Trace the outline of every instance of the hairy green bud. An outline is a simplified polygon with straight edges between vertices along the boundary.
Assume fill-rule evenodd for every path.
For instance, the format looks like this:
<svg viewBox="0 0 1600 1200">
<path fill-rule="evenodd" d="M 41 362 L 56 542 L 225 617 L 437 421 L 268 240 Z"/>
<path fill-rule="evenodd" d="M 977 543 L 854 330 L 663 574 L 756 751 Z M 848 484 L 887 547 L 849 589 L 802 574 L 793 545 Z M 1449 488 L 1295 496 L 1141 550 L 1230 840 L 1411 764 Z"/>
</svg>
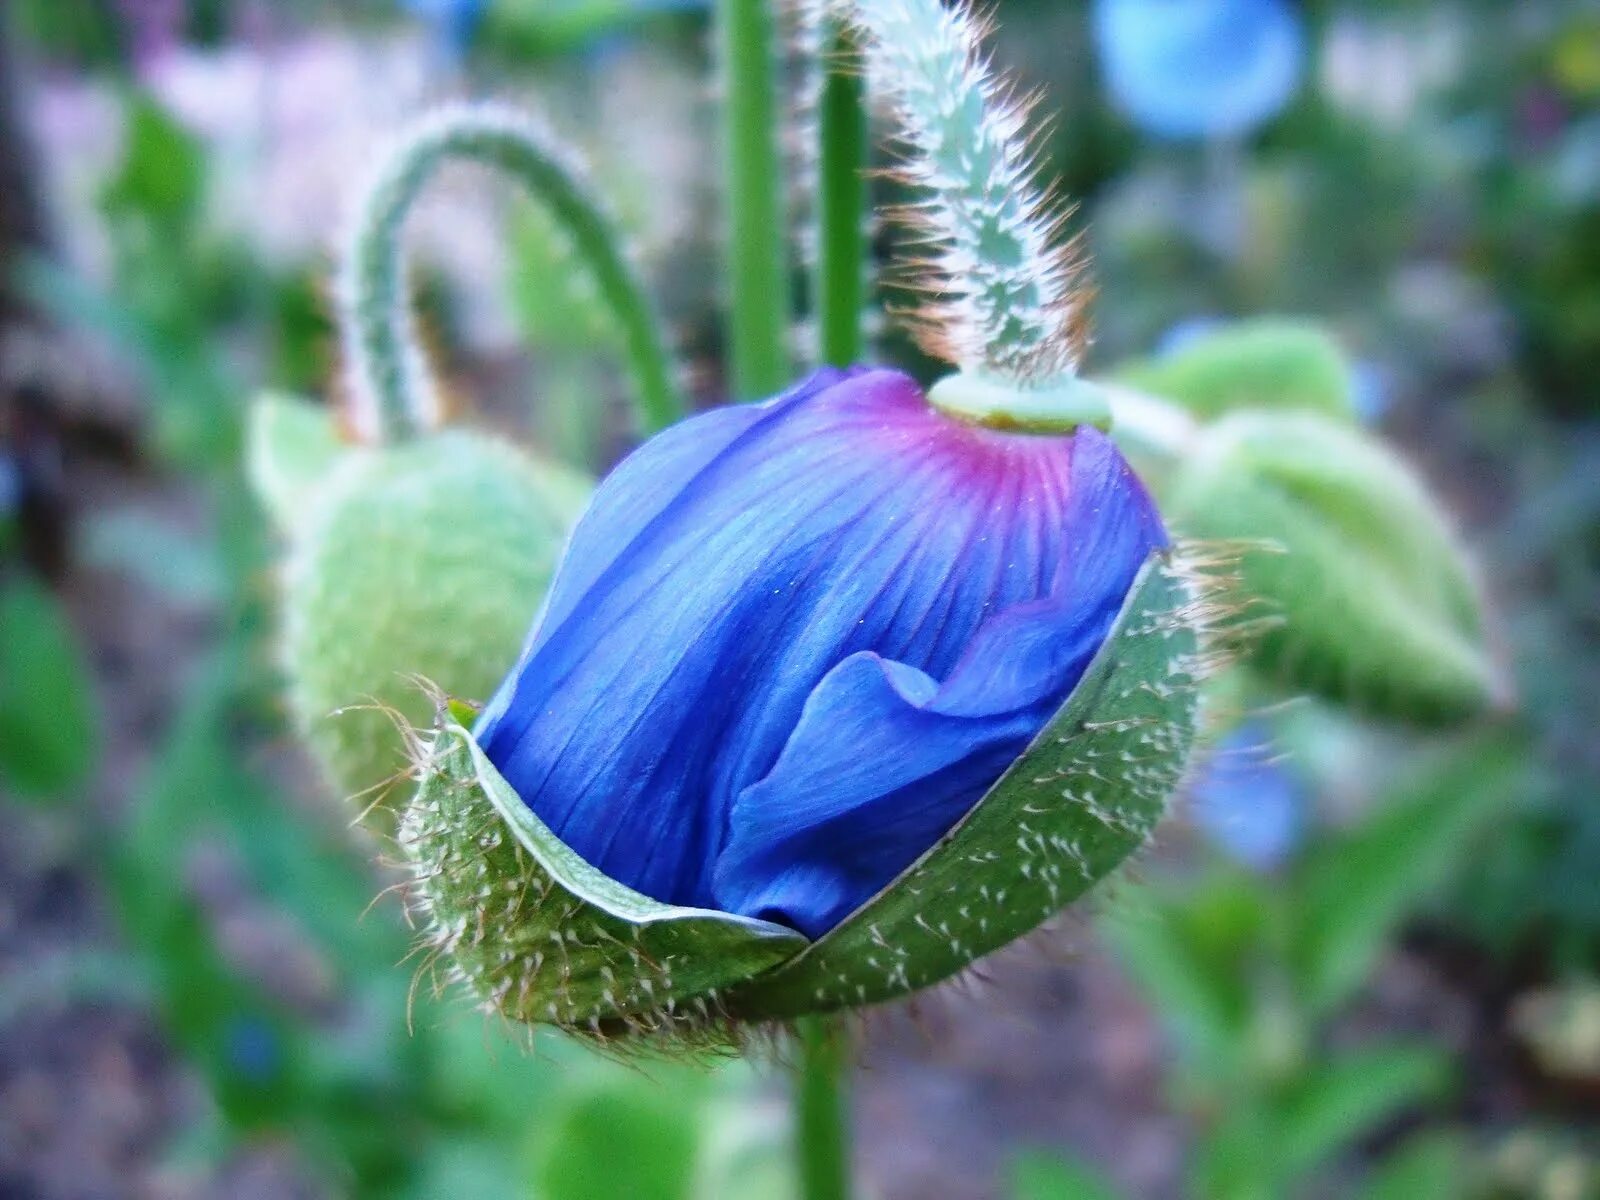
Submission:
<svg viewBox="0 0 1600 1200">
<path fill-rule="evenodd" d="M 1354 420 L 1354 384 L 1349 363 L 1334 339 L 1316 324 L 1281 318 L 1264 318 L 1231 323 L 1206 334 L 1171 354 L 1126 365 L 1114 374 L 1115 382 L 1171 401 L 1203 420 L 1243 409 L 1316 412 L 1334 418 Z"/>
<path fill-rule="evenodd" d="M 396 446 L 348 447 L 338 442 L 323 412 L 269 400 L 257 414 L 250 454 L 256 489 L 282 526 L 288 543 L 282 570 L 282 652 L 292 713 L 335 787 L 346 793 L 378 794 L 409 771 L 408 730 L 431 719 L 432 706 L 418 681 L 463 697 L 484 697 L 493 689 L 516 654 L 543 596 L 567 533 L 588 497 L 589 480 L 481 434 L 451 429 Z"/>
<path fill-rule="evenodd" d="M 1251 632 L 1241 647 L 1251 665 L 1294 689 L 1310 691 L 1376 714 L 1426 721 L 1460 719 L 1492 703 L 1501 685 L 1486 648 L 1482 600 L 1468 556 L 1438 504 L 1412 470 L 1382 442 L 1341 421 L 1308 413 L 1240 412 L 1204 430 L 1172 481 L 1167 508 L 1173 522 L 1192 536 L 1239 543 L 1238 601 Z"/>
</svg>

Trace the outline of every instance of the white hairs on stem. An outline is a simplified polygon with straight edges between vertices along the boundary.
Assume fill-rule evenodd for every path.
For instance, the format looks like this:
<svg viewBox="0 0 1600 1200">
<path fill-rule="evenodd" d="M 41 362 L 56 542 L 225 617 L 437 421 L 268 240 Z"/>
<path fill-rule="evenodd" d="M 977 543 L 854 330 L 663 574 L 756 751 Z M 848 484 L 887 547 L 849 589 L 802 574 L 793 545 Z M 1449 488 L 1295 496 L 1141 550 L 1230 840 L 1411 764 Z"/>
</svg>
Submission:
<svg viewBox="0 0 1600 1200">
<path fill-rule="evenodd" d="M 910 223 L 921 245 L 913 270 L 926 301 L 910 318 L 922 348 L 966 371 L 982 371 L 1025 385 L 1043 385 L 1075 372 L 1084 342 L 1084 311 L 1087 295 L 1078 243 L 1061 237 L 1069 211 L 1043 183 L 1030 137 L 1033 101 L 1015 96 L 1008 82 L 995 72 L 982 49 L 984 26 L 960 0 L 948 8 L 938 0 L 819 0 L 862 30 L 869 86 L 891 104 L 905 151 L 900 173 L 923 197 L 899 214 Z"/>
</svg>

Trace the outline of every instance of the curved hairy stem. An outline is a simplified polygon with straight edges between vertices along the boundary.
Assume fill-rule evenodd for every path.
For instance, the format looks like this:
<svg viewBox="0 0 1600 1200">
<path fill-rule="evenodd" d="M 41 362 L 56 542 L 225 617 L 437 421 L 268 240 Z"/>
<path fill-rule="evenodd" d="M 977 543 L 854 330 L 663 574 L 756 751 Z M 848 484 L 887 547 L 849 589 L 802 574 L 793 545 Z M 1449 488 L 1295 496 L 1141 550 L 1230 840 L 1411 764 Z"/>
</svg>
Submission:
<svg viewBox="0 0 1600 1200">
<path fill-rule="evenodd" d="M 426 364 L 410 306 L 402 248 L 404 224 L 413 202 L 440 164 L 449 159 L 472 160 L 498 168 L 514 178 L 550 210 L 593 275 L 602 298 L 620 325 L 636 389 L 636 404 L 646 432 L 661 428 L 681 414 L 684 406 L 660 321 L 608 215 L 589 187 L 578 158 L 538 124 L 506 107 L 490 104 L 454 104 L 439 109 L 409 130 L 383 159 L 360 196 L 344 257 L 340 291 L 340 327 L 359 435 L 370 441 L 399 440 L 436 426 L 442 417 L 438 391 Z"/>
<path fill-rule="evenodd" d="M 905 150 L 902 172 L 923 197 L 905 213 L 924 243 L 917 268 L 918 284 L 929 298 L 914 320 L 923 349 L 968 373 L 988 375 L 1018 387 L 1051 387 L 1075 372 L 1083 342 L 1081 265 L 1076 245 L 1059 237 L 1067 212 L 1042 184 L 1029 141 L 1030 104 L 1014 100 L 1005 81 L 994 74 L 981 49 L 982 30 L 964 3 L 947 8 L 940 0 L 823 0 L 861 31 L 870 84 L 891 103 Z"/>
</svg>

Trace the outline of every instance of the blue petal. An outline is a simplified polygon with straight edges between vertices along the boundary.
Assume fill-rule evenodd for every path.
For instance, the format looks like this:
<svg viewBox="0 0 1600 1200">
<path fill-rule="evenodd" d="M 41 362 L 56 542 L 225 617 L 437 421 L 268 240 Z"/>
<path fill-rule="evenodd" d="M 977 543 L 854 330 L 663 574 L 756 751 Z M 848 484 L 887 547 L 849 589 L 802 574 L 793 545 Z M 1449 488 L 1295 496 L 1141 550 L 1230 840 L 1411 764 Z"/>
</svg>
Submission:
<svg viewBox="0 0 1600 1200">
<path fill-rule="evenodd" d="M 1106 635 L 1146 554 L 1165 539 L 1151 509 L 1110 442 L 1094 431 L 1079 433 L 1064 527 L 1081 534 L 1047 597 L 1000 612 L 980 626 L 965 654 L 943 686 L 911 666 L 869 654 L 854 654 L 822 679 L 771 774 L 739 795 L 732 809 L 732 837 L 716 868 L 716 898 L 720 907 L 790 924 L 815 937 L 832 927 L 905 869 L 955 823 L 1017 757 L 1069 694 Z"/>
<path fill-rule="evenodd" d="M 1094 10 L 1094 33 L 1107 85 L 1117 105 L 1148 132 L 1161 137 L 1179 138 L 1239 136 L 1272 118 L 1288 103 L 1298 86 L 1304 59 L 1303 33 L 1296 12 L 1283 0 L 1097 0 Z"/>
<path fill-rule="evenodd" d="M 882 371 L 823 374 L 771 403 L 704 414 L 645 444 L 602 484 L 572 543 L 521 661 L 481 720 L 477 734 L 490 759 L 553 831 L 598 868 L 658 900 L 774 914 L 813 934 L 872 893 L 941 834 L 999 774 L 1064 697 L 1104 634 L 1137 568 L 1164 534 L 1145 494 L 1104 436 L 1036 437 L 975 429 L 935 413 L 905 376 Z M 852 760 L 851 742 L 891 746 L 890 759 Z M 812 901 L 772 898 L 818 876 Z M 843 843 L 859 836 L 883 845 L 873 853 Z M 818 770 L 841 779 L 817 788 Z"/>
</svg>

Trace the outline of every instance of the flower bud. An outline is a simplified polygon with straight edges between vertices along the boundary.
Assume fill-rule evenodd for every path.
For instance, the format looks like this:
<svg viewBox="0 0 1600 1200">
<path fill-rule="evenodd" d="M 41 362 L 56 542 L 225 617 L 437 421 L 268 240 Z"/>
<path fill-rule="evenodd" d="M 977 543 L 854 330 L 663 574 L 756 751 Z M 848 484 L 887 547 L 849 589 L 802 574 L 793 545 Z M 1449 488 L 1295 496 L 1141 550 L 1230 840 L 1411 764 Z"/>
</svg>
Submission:
<svg viewBox="0 0 1600 1200">
<path fill-rule="evenodd" d="M 1174 402 L 1200 419 L 1212 419 L 1240 409 L 1318 412 L 1332 418 L 1354 421 L 1356 385 L 1352 369 L 1335 341 L 1316 324 L 1278 318 L 1267 318 L 1230 323 L 1197 335 L 1179 348 L 1155 358 L 1129 364 L 1116 373 L 1117 382 Z"/>
<path fill-rule="evenodd" d="M 1486 650 L 1481 600 L 1466 553 L 1434 500 L 1412 471 L 1382 443 L 1349 424 L 1313 414 L 1240 412 L 1206 429 L 1172 483 L 1169 508 L 1174 520 L 1191 536 L 1239 542 L 1239 605 L 1247 616 L 1258 616 L 1243 647 L 1251 664 L 1293 689 L 1309 691 L 1374 713 L 1423 720 L 1448 720 L 1471 714 L 1492 702 L 1500 684 Z"/>
<path fill-rule="evenodd" d="M 1052 916 L 1145 842 L 1184 766 L 1192 734 L 1201 660 L 1192 580 L 1176 565 L 1155 507 L 1110 440 L 1093 427 L 1043 434 L 980 426 L 945 413 L 895 371 L 825 371 L 770 403 L 707 412 L 646 443 L 604 482 L 578 526 L 521 659 L 471 732 L 452 719 L 436 733 L 400 837 L 418 869 L 413 901 L 436 945 L 484 1002 L 511 1017 L 606 1033 L 777 1019 L 890 999 L 947 977 Z"/>
<path fill-rule="evenodd" d="M 253 421 L 250 457 L 255 488 L 284 529 L 288 544 L 282 570 L 282 651 L 293 714 L 335 786 L 346 793 L 369 793 L 408 770 L 410 758 L 402 733 L 431 719 L 433 708 L 417 682 L 422 679 L 456 696 L 481 697 L 492 691 L 542 600 L 559 550 L 590 488 L 581 475 L 479 434 L 452 429 L 392 447 L 348 447 L 339 442 L 326 417 L 313 406 L 265 400 Z"/>
</svg>

